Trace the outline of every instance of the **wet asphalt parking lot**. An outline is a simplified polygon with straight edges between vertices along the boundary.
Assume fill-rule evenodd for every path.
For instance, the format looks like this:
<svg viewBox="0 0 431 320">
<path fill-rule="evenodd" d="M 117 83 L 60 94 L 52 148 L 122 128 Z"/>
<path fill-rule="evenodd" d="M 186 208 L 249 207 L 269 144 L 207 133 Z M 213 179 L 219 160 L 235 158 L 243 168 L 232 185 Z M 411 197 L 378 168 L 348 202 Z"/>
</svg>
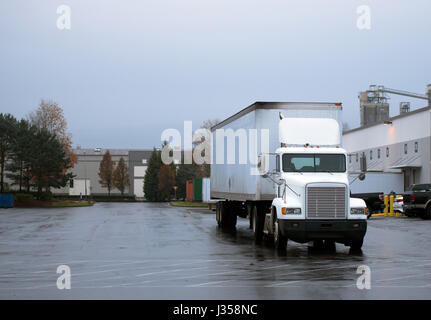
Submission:
<svg viewBox="0 0 431 320">
<path fill-rule="evenodd" d="M 217 229 L 214 212 L 205 209 L 172 207 L 166 203 L 98 203 L 89 208 L 11 209 L 0 209 L 0 299 L 431 299 L 431 222 L 415 218 L 391 218 L 379 217 L 368 220 L 368 229 L 362 252 L 350 253 L 348 247 L 337 243 L 336 252 L 314 250 L 311 245 L 289 242 L 287 252 L 281 255 L 268 244 L 254 244 L 252 231 L 248 227 L 248 220 L 239 218 L 236 232 L 228 232 Z M 58 290 L 56 282 L 59 276 L 56 272 L 59 265 L 68 265 L 71 271 L 71 289 Z M 356 284 L 358 278 L 357 267 L 367 265 L 371 271 L 371 289 L 358 290 Z"/>
</svg>

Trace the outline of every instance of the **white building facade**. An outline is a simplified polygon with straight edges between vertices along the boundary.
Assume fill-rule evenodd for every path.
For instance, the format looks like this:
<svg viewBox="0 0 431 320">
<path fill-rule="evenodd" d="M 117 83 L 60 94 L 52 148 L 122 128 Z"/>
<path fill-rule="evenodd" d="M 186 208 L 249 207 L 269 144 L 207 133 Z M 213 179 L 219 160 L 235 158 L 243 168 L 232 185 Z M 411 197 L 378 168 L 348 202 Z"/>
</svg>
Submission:
<svg viewBox="0 0 431 320">
<path fill-rule="evenodd" d="M 343 146 L 349 152 L 348 163 L 349 172 L 355 173 L 360 171 L 360 160 L 361 156 L 365 156 L 367 161 L 367 170 L 374 172 L 401 172 L 404 176 L 404 191 L 410 184 L 427 183 L 431 183 L 431 107 L 427 107 L 399 115 L 391 118 L 385 123 L 379 123 L 350 130 L 343 133 Z"/>
</svg>

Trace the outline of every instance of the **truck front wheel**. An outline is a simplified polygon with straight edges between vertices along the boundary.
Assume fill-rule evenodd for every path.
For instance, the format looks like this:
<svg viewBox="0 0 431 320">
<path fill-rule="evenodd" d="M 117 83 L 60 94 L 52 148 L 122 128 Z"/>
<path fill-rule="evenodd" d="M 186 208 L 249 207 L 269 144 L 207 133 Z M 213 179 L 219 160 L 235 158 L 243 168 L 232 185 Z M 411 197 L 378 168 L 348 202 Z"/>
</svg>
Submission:
<svg viewBox="0 0 431 320">
<path fill-rule="evenodd" d="M 278 219 L 275 219 L 274 226 L 273 225 L 274 237 L 274 246 L 277 250 L 282 251 L 286 250 L 286 248 L 288 240 L 284 235 L 282 235 L 279 224 Z"/>
<path fill-rule="evenodd" d="M 254 234 L 255 242 L 261 242 L 262 238 L 263 238 L 264 220 L 264 216 L 260 215 L 258 211 L 258 207 L 254 205 L 253 210 L 253 230 Z"/>
</svg>

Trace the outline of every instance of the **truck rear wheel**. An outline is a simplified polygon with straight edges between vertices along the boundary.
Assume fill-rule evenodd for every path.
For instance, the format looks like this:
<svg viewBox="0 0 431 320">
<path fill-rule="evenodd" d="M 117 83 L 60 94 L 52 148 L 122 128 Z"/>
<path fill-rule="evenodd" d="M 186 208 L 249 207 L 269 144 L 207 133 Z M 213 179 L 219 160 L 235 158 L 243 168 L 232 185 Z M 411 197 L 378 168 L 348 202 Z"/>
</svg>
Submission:
<svg viewBox="0 0 431 320">
<path fill-rule="evenodd" d="M 253 209 L 253 230 L 254 234 L 255 242 L 261 242 L 263 237 L 264 221 L 264 216 L 261 214 L 260 213 L 257 206 L 254 206 Z"/>
</svg>

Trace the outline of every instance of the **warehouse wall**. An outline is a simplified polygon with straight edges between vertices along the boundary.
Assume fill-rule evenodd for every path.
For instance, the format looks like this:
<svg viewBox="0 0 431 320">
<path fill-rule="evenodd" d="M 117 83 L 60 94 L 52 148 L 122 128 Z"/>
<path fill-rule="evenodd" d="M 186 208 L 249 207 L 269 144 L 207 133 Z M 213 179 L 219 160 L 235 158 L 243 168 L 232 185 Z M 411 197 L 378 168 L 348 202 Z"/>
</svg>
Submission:
<svg viewBox="0 0 431 320">
<path fill-rule="evenodd" d="M 148 162 L 152 152 L 152 150 L 130 150 L 129 153 L 129 162 L 128 167 L 129 165 L 130 184 L 131 186 L 130 191 L 130 195 L 134 195 L 138 198 L 143 198 L 144 196 L 143 190 L 145 173 L 148 165 Z"/>
<path fill-rule="evenodd" d="M 75 175 L 76 175 L 74 179 L 90 179 L 90 190 L 92 195 L 106 195 L 108 192 L 107 188 L 102 187 L 99 181 L 99 175 L 98 175 L 100 163 L 106 150 L 102 150 L 100 153 L 96 154 L 92 150 L 87 152 L 92 154 L 81 154 L 77 151 L 78 161 L 70 171 Z M 128 162 L 128 150 L 119 151 L 110 151 L 113 160 L 117 165 L 122 156 L 127 164 Z M 52 189 L 52 192 L 56 194 L 69 194 L 69 185 L 64 188 L 56 189 Z M 113 188 L 110 193 L 114 195 L 121 194 L 119 190 Z M 126 187 L 125 194 L 129 194 L 129 188 Z"/>
<path fill-rule="evenodd" d="M 404 175 L 404 181 L 405 187 L 413 183 L 431 183 L 431 112 L 429 108 L 425 108 L 411 113 L 392 118 L 392 125 L 387 125 L 379 124 L 354 130 L 344 133 L 343 139 L 344 147 L 349 154 L 348 161 L 348 167 L 350 172 L 358 172 L 360 169 L 360 157 L 363 152 L 367 160 L 367 166 L 369 171 L 391 172 L 402 172 Z"/>
</svg>

